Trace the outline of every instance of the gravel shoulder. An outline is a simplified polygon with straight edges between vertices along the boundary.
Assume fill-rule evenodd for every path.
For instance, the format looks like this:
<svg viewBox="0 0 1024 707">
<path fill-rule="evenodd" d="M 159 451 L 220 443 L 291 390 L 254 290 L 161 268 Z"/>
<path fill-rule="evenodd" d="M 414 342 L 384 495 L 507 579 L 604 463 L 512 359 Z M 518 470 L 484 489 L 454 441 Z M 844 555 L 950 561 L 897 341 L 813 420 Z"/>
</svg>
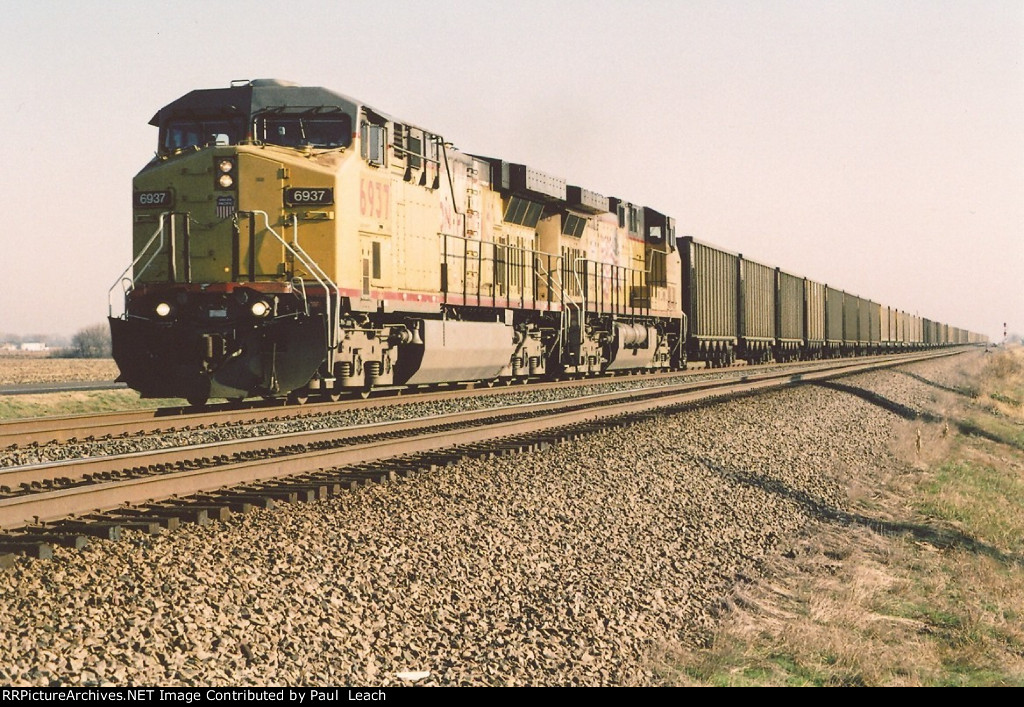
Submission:
<svg viewBox="0 0 1024 707">
<path fill-rule="evenodd" d="M 953 365 L 921 365 L 899 371 L 893 383 L 882 388 L 845 380 L 846 392 L 892 413 L 886 448 L 879 451 L 875 465 L 847 476 L 848 509 L 825 522 L 809 524 L 783 553 L 767 554 L 759 576 L 736 585 L 722 608 L 719 624 L 707 646 L 666 645 L 657 660 L 663 683 L 708 686 L 1024 686 L 1024 511 L 1024 348 L 960 356 Z"/>
<path fill-rule="evenodd" d="M 159 538 L 131 534 L 125 543 L 97 543 L 84 552 L 57 549 L 53 562 L 21 562 L 0 576 L 0 682 L 7 684 L 399 684 L 398 672 L 428 670 L 427 685 L 547 684 L 644 685 L 661 681 L 655 657 L 665 645 L 703 646 L 735 589 L 821 524 L 833 522 L 849 506 L 849 489 L 862 487 L 884 457 L 900 410 L 920 409 L 929 392 L 926 385 L 895 370 L 842 379 L 846 388 L 809 386 L 675 414 L 648 425 L 615 429 L 538 452 L 486 461 L 468 461 L 426 476 L 368 488 L 328 501 L 251 514 L 214 527 L 190 527 Z M 917 366 L 956 366 L 955 359 Z"/>
</svg>

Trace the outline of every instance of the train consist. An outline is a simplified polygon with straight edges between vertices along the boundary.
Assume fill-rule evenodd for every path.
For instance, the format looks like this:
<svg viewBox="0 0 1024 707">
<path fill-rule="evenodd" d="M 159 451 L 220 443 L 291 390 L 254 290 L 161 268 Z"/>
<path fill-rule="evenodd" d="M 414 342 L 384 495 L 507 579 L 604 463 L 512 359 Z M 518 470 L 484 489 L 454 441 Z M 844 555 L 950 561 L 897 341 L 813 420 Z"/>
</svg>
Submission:
<svg viewBox="0 0 1024 707">
<path fill-rule="evenodd" d="M 987 337 L 902 311 L 725 251 L 686 237 L 681 240 L 683 276 L 683 311 L 688 320 L 687 352 L 692 359 L 704 360 L 714 367 L 731 364 L 738 358 L 752 363 L 874 355 L 935 347 L 987 343 Z"/>
<path fill-rule="evenodd" d="M 755 362 L 867 354 L 921 347 L 982 342 L 981 336 L 872 302 L 677 235 L 674 218 L 622 198 L 607 197 L 518 163 L 460 152 L 441 136 L 332 91 L 273 80 L 234 82 L 229 88 L 192 91 L 161 109 L 150 122 L 159 128 L 157 156 L 135 177 L 133 186 L 134 260 L 110 292 L 124 295 L 124 313 L 110 318 L 114 354 L 123 381 L 146 397 L 182 397 L 197 405 L 214 398 L 365 394 L 375 386 L 422 385 L 468 380 L 511 381 L 554 375 L 594 375 L 610 371 L 676 369 L 695 359 L 719 367 L 740 358 Z"/>
</svg>

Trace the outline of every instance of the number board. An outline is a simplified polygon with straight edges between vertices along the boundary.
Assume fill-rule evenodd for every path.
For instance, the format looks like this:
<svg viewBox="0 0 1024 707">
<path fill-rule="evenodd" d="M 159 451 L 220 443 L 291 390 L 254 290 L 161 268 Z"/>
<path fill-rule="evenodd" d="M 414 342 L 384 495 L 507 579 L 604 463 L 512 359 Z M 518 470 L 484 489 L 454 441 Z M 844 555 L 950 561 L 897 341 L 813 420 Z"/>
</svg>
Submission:
<svg viewBox="0 0 1024 707">
<path fill-rule="evenodd" d="M 334 188 L 291 187 L 284 190 L 285 206 L 313 205 L 330 205 L 334 203 Z"/>
<path fill-rule="evenodd" d="M 173 207 L 174 201 L 173 193 L 167 189 L 162 191 L 137 191 L 133 192 L 133 208 L 168 208 Z"/>
</svg>

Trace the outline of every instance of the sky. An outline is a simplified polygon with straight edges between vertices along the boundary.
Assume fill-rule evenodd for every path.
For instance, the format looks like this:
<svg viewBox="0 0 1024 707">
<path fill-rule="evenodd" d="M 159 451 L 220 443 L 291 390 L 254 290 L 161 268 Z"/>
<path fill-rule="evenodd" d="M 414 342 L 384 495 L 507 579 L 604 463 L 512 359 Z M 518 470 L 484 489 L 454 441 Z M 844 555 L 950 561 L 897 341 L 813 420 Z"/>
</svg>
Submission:
<svg viewBox="0 0 1024 707">
<path fill-rule="evenodd" d="M 374 2 L 278 2 L 35 1 L 3 4 L 0 29 L 0 332 L 68 334 L 106 319 L 108 290 L 131 260 L 131 180 L 156 151 L 156 129 L 147 123 L 158 109 L 192 89 L 225 87 L 234 79 L 278 78 L 332 89 L 444 136 L 462 150 L 523 163 L 600 193 L 647 205 L 677 218 L 677 232 L 885 304 L 1002 339 L 1002 324 L 1024 333 L 1024 0 L 677 0 Z"/>
</svg>

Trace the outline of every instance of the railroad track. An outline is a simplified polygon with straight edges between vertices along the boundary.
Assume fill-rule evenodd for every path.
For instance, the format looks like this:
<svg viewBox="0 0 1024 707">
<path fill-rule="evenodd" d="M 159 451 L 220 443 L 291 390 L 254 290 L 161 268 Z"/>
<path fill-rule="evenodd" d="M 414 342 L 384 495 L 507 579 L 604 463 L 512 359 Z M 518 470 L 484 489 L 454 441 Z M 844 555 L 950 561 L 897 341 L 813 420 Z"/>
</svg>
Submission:
<svg viewBox="0 0 1024 707">
<path fill-rule="evenodd" d="M 286 404 L 284 400 L 266 401 L 247 401 L 243 404 L 224 404 L 208 406 L 201 411 L 189 406 L 159 408 L 144 410 L 20 419 L 0 422 L 0 449 L 76 440 L 95 439 L 199 428 L 216 424 L 253 424 L 354 410 L 370 409 L 392 405 L 398 402 L 413 402 L 516 393 L 525 389 L 522 385 L 506 387 L 448 387 L 423 391 L 384 390 L 379 397 L 368 399 L 352 399 L 335 402 L 314 402 L 304 405 Z M 690 375 L 712 375 L 721 373 L 722 368 L 707 371 L 651 373 L 642 375 L 590 378 L 580 380 L 534 383 L 529 386 L 530 391 L 563 387 L 576 387 L 616 381 L 653 380 Z"/>
<path fill-rule="evenodd" d="M 225 424 L 255 424 L 356 410 L 371 409 L 393 405 L 397 402 L 420 402 L 517 393 L 527 388 L 521 385 L 507 387 L 473 387 L 462 389 L 451 387 L 422 391 L 384 390 L 380 396 L 366 400 L 354 399 L 337 402 L 315 402 L 299 406 L 287 404 L 283 401 L 248 401 L 244 403 L 212 405 L 200 411 L 188 406 L 92 414 L 57 416 L 0 421 L 0 449 L 20 448 L 35 445 L 110 438 L 194 429 Z M 651 381 L 684 377 L 690 378 L 740 376 L 759 370 L 787 370 L 811 367 L 826 368 L 836 364 L 833 360 L 809 363 L 801 362 L 715 369 L 697 369 L 623 376 L 588 378 L 576 380 L 533 383 L 528 386 L 529 390 L 581 387 L 636 380 Z M 911 354 L 897 354 L 873 359 L 879 361 L 898 360 Z"/>
<path fill-rule="evenodd" d="M 782 371 L 752 372 L 730 379 L 676 382 L 644 388 L 392 422 L 212 443 L 182 448 L 0 469 L 0 483 L 8 493 L 0 502 L 0 527 L 10 532 L 0 538 L 0 553 L 21 553 L 44 558 L 54 542 L 80 546 L 88 535 L 113 538 L 125 527 L 153 531 L 158 527 L 171 527 L 182 520 L 200 522 L 275 502 L 319 498 L 371 481 L 392 479 L 467 454 L 505 453 L 592 430 L 614 419 L 615 424 L 715 397 L 733 396 L 824 380 L 954 354 L 946 351 L 788 367 Z"/>
</svg>

